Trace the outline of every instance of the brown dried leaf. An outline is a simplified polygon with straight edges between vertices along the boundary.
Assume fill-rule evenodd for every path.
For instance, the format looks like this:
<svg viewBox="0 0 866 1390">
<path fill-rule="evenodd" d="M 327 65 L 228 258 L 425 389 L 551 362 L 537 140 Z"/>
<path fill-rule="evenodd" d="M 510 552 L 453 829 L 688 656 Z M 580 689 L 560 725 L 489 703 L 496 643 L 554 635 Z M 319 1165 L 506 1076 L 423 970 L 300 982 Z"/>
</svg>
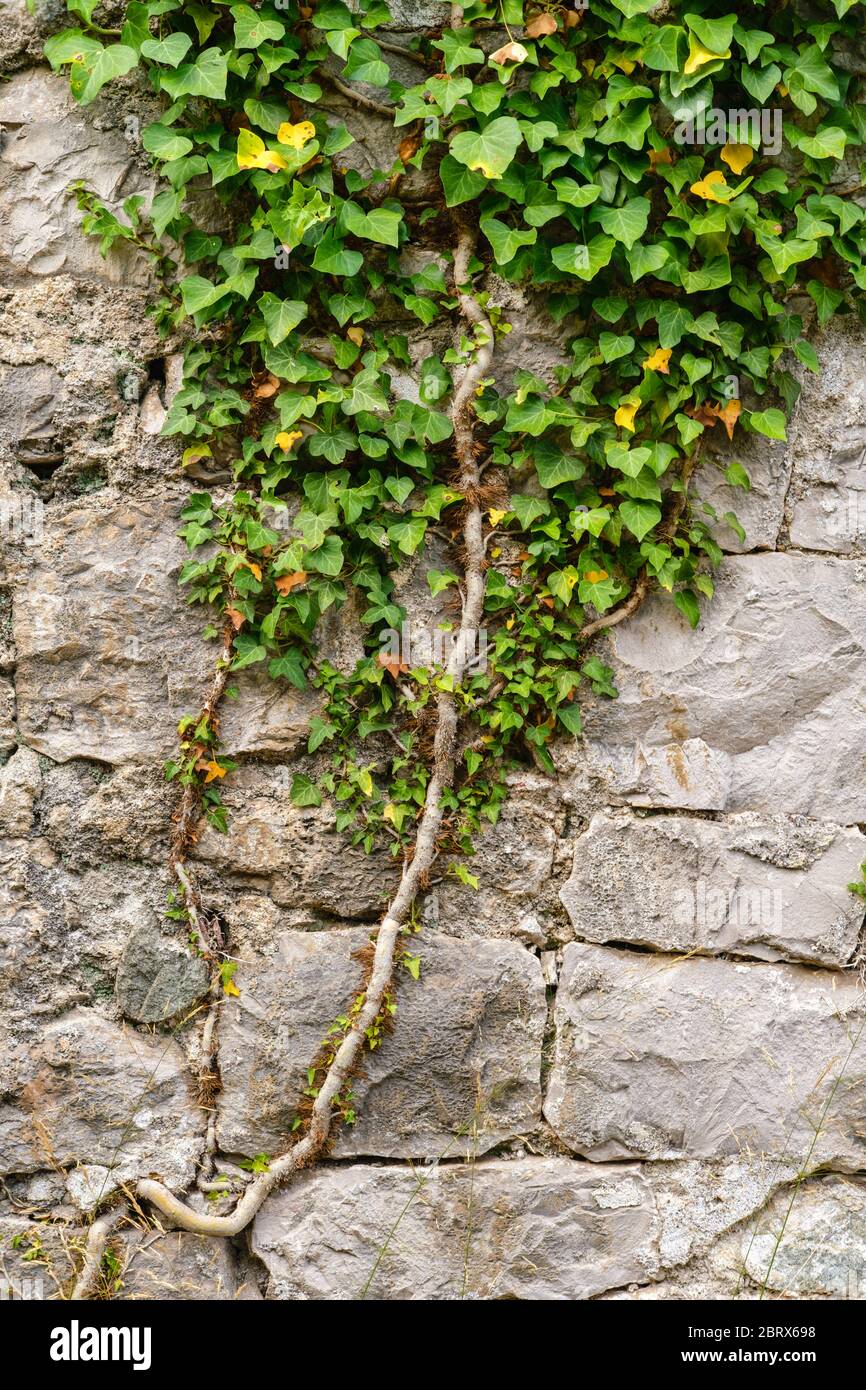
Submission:
<svg viewBox="0 0 866 1390">
<path fill-rule="evenodd" d="M 558 27 L 556 19 L 550 13 L 538 13 L 525 26 L 525 35 L 530 38 L 535 38 L 555 33 Z"/>
</svg>

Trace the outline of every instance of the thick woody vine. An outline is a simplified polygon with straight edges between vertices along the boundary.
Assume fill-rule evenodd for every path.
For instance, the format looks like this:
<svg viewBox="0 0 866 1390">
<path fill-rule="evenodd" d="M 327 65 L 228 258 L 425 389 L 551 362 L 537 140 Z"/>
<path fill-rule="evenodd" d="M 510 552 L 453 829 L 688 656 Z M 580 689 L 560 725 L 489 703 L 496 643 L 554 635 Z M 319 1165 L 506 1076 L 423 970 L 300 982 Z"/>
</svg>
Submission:
<svg viewBox="0 0 866 1390">
<path fill-rule="evenodd" d="M 325 1153 L 335 1121 L 352 1121 L 351 1082 L 366 1047 L 379 1045 L 396 1009 L 395 966 L 419 973 L 406 933 L 435 861 L 471 887 L 472 836 L 499 813 L 510 771 L 528 763 L 553 772 L 558 739 L 581 734 L 581 702 L 616 696 L 611 672 L 587 644 L 659 591 L 696 627 L 726 531 L 743 536 L 732 505 L 722 516 L 692 496 L 698 454 L 722 456 L 731 493 L 750 486 L 735 446 L 750 433 L 781 440 L 799 389 L 792 367 L 820 368 L 807 328 L 864 308 L 866 220 L 863 204 L 863 0 L 744 4 L 735 14 L 717 1 L 592 0 L 589 10 L 547 0 L 503 0 L 452 7 L 449 25 L 421 32 L 410 46 L 423 80 L 403 87 L 387 60 L 409 48 L 387 30 L 388 8 L 375 0 L 206 5 L 198 0 L 132 0 L 117 32 L 101 23 L 96 0 L 67 0 L 76 25 L 48 41 L 45 54 L 86 104 L 110 81 L 141 68 L 166 108 L 141 134 L 165 184 L 149 206 L 137 197 L 112 210 L 79 186 L 85 228 L 108 250 L 124 240 L 153 258 L 161 287 L 156 322 L 187 337 L 183 387 L 170 406 L 164 433 L 184 440 L 183 465 L 205 476 L 211 462 L 234 473 L 232 493 L 192 492 L 183 513 L 186 595 L 214 614 L 205 634 L 216 644 L 213 681 L 200 711 L 180 724 L 181 749 L 166 771 L 180 791 L 169 856 L 178 891 L 172 911 L 214 966 L 213 1002 L 236 990 L 221 925 L 196 886 L 194 846 L 202 823 L 226 830 L 220 787 L 235 765 L 220 740 L 220 705 L 237 673 L 251 667 L 290 687 L 320 691 L 319 713 L 310 720 L 307 770 L 291 784 L 296 806 L 334 805 L 337 828 L 368 850 L 388 844 L 403 872 L 374 935 L 361 987 L 325 1040 L 284 1153 L 255 1173 L 232 1211 L 212 1175 L 216 1136 L 211 1124 L 195 1207 L 148 1178 L 135 1191 L 182 1227 L 215 1235 L 241 1232 L 272 1188 Z M 402 627 L 394 571 L 419 556 L 449 647 L 427 665 L 382 650 L 382 632 Z M 522 291 L 543 300 L 566 350 L 541 376 L 521 367 L 506 306 Z M 350 674 L 336 670 L 317 647 L 321 619 L 353 597 L 367 653 Z M 339 102 L 359 137 L 359 120 L 392 122 L 392 163 L 364 174 Z M 397 398 L 393 386 L 411 368 L 412 324 L 434 345 L 421 362 L 417 399 Z M 207 1021 L 201 1086 L 210 1097 L 218 1083 L 216 1007 Z M 475 659 L 479 629 L 489 632 L 486 664 Z"/>
</svg>

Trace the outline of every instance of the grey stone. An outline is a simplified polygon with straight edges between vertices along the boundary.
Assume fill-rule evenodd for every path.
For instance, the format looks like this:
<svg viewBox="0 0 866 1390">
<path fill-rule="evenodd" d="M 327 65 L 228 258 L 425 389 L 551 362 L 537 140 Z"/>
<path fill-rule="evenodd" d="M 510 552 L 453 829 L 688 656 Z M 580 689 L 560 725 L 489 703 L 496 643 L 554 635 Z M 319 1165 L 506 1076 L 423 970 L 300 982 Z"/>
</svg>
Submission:
<svg viewBox="0 0 866 1390">
<path fill-rule="evenodd" d="M 133 165 L 131 144 L 124 138 L 123 125 L 111 131 L 97 131 L 71 96 L 66 78 L 37 70 L 12 75 L 0 92 L 0 120 L 6 132 L 0 159 L 0 190 L 6 211 L 0 226 L 7 270 L 48 276 L 63 271 L 117 281 L 148 280 L 147 262 L 122 244 L 102 260 L 95 240 L 81 235 L 80 216 L 68 191 L 70 183 L 79 178 L 109 203 L 150 188 Z"/>
<path fill-rule="evenodd" d="M 748 1227 L 739 1245 L 744 1273 L 753 1286 L 786 1298 L 864 1299 L 866 1295 L 866 1183 L 862 1177 L 827 1176 L 806 1181 L 793 1195 L 788 1191 L 781 1192 L 753 1224 Z"/>
<path fill-rule="evenodd" d="M 510 1137 L 535 1130 L 540 1113 L 539 1077 L 545 1014 L 544 987 L 537 959 L 515 943 L 476 940 L 470 945 L 426 934 L 406 946 L 421 958 L 421 982 L 399 971 L 395 1025 L 380 1050 L 365 1055 L 362 1071 L 352 1084 L 357 1123 L 340 1127 L 332 1150 L 339 1158 L 359 1155 L 435 1157 L 444 1152 L 485 1151 Z M 293 932 L 279 936 L 268 954 L 242 958 L 235 979 L 241 996 L 222 1006 L 219 1049 L 223 1087 L 218 1103 L 218 1141 L 223 1152 L 275 1154 L 285 1149 L 300 1096 L 308 1083 L 306 1071 L 334 1019 L 345 1013 L 363 982 L 363 969 L 356 957 L 370 939 L 366 930 Z"/>
<path fill-rule="evenodd" d="M 0 753 L 13 749 L 17 741 L 17 730 L 15 718 L 15 689 L 12 682 L 0 678 Z"/>
<path fill-rule="evenodd" d="M 790 451 L 787 445 L 736 429 L 733 441 L 725 439 L 720 425 L 716 425 L 709 438 L 700 467 L 695 476 L 695 496 L 712 506 L 719 517 L 715 523 L 697 507 L 697 515 L 710 524 L 716 539 L 723 550 L 733 553 L 774 548 L 783 522 L 785 502 L 791 475 Z M 751 485 L 748 491 L 733 486 L 725 479 L 725 471 L 731 463 L 739 463 L 746 469 Z M 731 511 L 746 532 L 745 540 L 741 540 L 724 518 Z"/>
<path fill-rule="evenodd" d="M 863 1036 L 864 997 L 857 977 L 801 967 L 647 955 L 573 943 L 566 947 L 556 1005 L 556 1049 L 544 1113 L 561 1140 L 591 1160 L 700 1158 L 714 1159 L 741 1152 L 815 1164 L 829 1161 L 846 1169 L 862 1167 L 866 1147 L 866 1040 Z"/>
<path fill-rule="evenodd" d="M 459 882 L 452 874 L 443 874 L 442 881 L 425 896 L 424 919 L 431 927 L 457 937 L 486 936 L 511 938 L 536 947 L 570 938 L 557 896 L 557 878 L 567 871 L 567 843 L 561 839 L 565 817 L 558 789 L 546 778 L 535 773 L 516 776 L 496 825 L 484 825 L 475 838 L 475 853 L 465 864 L 480 883 L 477 891 Z"/>
<path fill-rule="evenodd" d="M 866 630 L 866 567 L 856 561 L 789 554 L 754 554 L 728 558 L 719 573 L 715 599 L 703 608 L 699 627 L 694 633 L 666 596 L 653 598 L 609 639 L 619 698 L 595 702 L 585 720 L 589 762 L 603 783 L 632 804 L 802 814 L 855 825 L 866 818 L 866 766 L 861 755 L 866 739 L 864 634 Z M 705 759 L 684 758 L 685 745 L 699 739 L 710 753 Z M 565 748 L 564 760 L 582 771 L 583 751 Z M 731 781 L 724 802 L 722 796 L 728 775 Z"/>
<path fill-rule="evenodd" d="M 38 758 L 30 749 L 22 747 L 15 751 L 0 771 L 0 828 L 4 834 L 11 836 L 27 835 L 32 828 L 34 804 L 40 790 L 42 778 Z"/>
<path fill-rule="evenodd" d="M 464 1298 L 540 1300 L 582 1300 L 633 1280 L 643 1280 L 655 1262 L 655 1207 L 652 1192 L 639 1167 L 626 1165 L 608 1171 L 565 1159 L 536 1158 L 519 1161 L 496 1160 L 419 1170 L 351 1166 L 304 1174 L 289 1188 L 270 1197 L 254 1221 L 253 1250 L 270 1271 L 271 1296 L 282 1299 L 358 1299 L 368 1284 L 368 1299 L 444 1300 Z"/>
<path fill-rule="evenodd" d="M 397 871 L 393 858 L 383 850 L 369 855 L 333 830 L 333 808 L 297 808 L 291 802 L 290 795 L 294 772 L 288 765 L 242 768 L 227 782 L 222 796 L 229 811 L 229 827 L 226 835 L 205 827 L 196 849 L 196 858 L 226 870 L 268 880 L 270 895 L 275 903 L 289 910 L 291 924 L 310 925 L 323 920 L 331 922 L 378 917 L 397 882 Z"/>
<path fill-rule="evenodd" d="M 232 1249 L 228 1241 L 173 1230 L 154 1238 L 152 1233 L 131 1232 L 117 1245 L 122 1264 L 120 1288 L 114 1296 L 117 1301 L 144 1301 L 232 1300 L 239 1296 Z"/>
<path fill-rule="evenodd" d="M 863 371 L 863 355 L 866 350 L 866 331 L 854 318 L 838 322 L 817 336 L 816 347 L 823 371 L 818 378 L 804 372 L 802 402 L 791 430 L 793 466 L 789 506 L 791 544 L 805 549 L 846 554 L 866 554 L 866 378 Z"/>
<path fill-rule="evenodd" d="M 212 675 L 213 647 L 200 638 L 205 615 L 185 608 L 176 583 L 186 555 L 176 533 L 182 497 L 89 503 L 46 518 L 46 539 L 15 591 L 14 633 L 19 655 L 17 682 L 19 727 L 30 746 L 58 760 L 84 756 L 110 763 L 164 758 L 176 751 L 176 724 L 182 713 L 198 710 Z M 236 683 L 243 697 L 226 704 L 221 731 L 227 752 L 293 751 L 305 734 L 314 699 L 262 676 L 241 671 Z"/>
<path fill-rule="evenodd" d="M 451 5 L 443 0 L 390 0 L 388 7 L 391 16 L 386 24 L 382 26 L 383 30 L 409 31 L 413 34 L 422 29 L 437 29 L 449 26 L 451 17 Z"/>
<path fill-rule="evenodd" d="M 204 959 L 193 956 L 175 941 L 155 934 L 150 927 L 142 926 L 133 933 L 123 950 L 116 985 L 118 1003 L 125 1016 L 139 1022 L 162 1022 L 187 1009 L 207 992 L 210 971 Z"/>
<path fill-rule="evenodd" d="M 866 838 L 859 831 L 796 818 L 756 816 L 746 813 L 716 821 L 661 815 L 639 820 L 628 815 L 597 815 L 575 843 L 572 874 L 560 893 L 577 937 L 591 942 L 627 942 L 668 951 L 731 952 L 766 960 L 791 959 L 842 967 L 856 950 L 864 914 L 862 901 L 846 889 L 866 857 Z"/>
<path fill-rule="evenodd" d="M 191 1180 L 202 1143 L 203 1119 L 192 1098 L 186 1059 L 178 1043 L 118 1026 L 92 1010 L 78 1010 L 46 1025 L 38 1044 L 21 1045 L 19 1086 L 0 1108 L 0 1171 L 18 1173 L 59 1166 L 75 1166 L 73 1190 L 93 1200 L 109 1194 L 119 1182 L 155 1172 L 173 1187 L 183 1189 Z"/>
<path fill-rule="evenodd" d="M 0 1300 L 4 1303 L 22 1300 L 53 1301 L 68 1298 L 86 1239 L 86 1232 L 45 1221 L 38 1221 L 17 1215 L 0 1216 Z M 14 1312 L 7 1308 L 7 1316 Z"/>
</svg>

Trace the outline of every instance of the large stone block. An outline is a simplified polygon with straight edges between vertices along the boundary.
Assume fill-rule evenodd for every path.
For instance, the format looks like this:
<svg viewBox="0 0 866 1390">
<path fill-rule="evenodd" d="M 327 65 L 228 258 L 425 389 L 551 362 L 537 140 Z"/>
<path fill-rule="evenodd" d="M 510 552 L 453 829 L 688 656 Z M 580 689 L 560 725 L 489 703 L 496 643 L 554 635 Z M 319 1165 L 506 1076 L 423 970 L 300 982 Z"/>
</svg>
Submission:
<svg viewBox="0 0 866 1390">
<path fill-rule="evenodd" d="M 709 435 L 695 480 L 695 495 L 703 502 L 709 503 L 717 513 L 718 521 L 709 520 L 719 545 L 727 552 L 735 553 L 774 548 L 783 523 L 785 502 L 791 475 L 790 449 L 786 444 L 737 430 L 733 441 L 727 440 L 719 424 Z M 731 463 L 739 463 L 749 475 L 750 488 L 746 491 L 731 485 L 725 477 L 725 471 Z M 741 540 L 724 517 L 732 512 L 746 532 L 745 540 Z"/>
<path fill-rule="evenodd" d="M 353 1166 L 301 1175 L 297 1182 L 267 1200 L 253 1227 L 253 1249 L 271 1273 L 271 1296 L 284 1299 L 357 1299 L 366 1290 L 369 1298 L 441 1300 L 466 1298 L 540 1300 L 580 1300 L 645 1277 L 655 1262 L 655 1202 L 639 1166 L 620 1166 L 607 1171 L 564 1159 L 531 1159 L 522 1161 L 495 1160 L 472 1165 L 441 1165 L 431 1171 Z"/>
<path fill-rule="evenodd" d="M 823 371 L 818 379 L 805 374 L 802 402 L 791 428 L 793 468 L 788 505 L 791 544 L 809 550 L 863 555 L 866 551 L 866 376 L 863 369 L 866 332 L 856 320 L 835 322 L 817 337 L 816 347 Z"/>
<path fill-rule="evenodd" d="M 175 751 L 178 717 L 199 708 L 211 678 L 215 648 L 201 639 L 205 613 L 187 608 L 176 582 L 187 555 L 176 534 L 183 497 L 163 496 L 147 501 L 109 499 L 50 513 L 45 520 L 45 540 L 14 594 L 14 636 L 18 651 L 17 689 L 19 728 L 30 746 L 58 760 L 87 756 L 108 763 L 165 758 Z M 236 681 L 241 698 L 226 704 L 221 730 L 225 748 L 231 752 L 293 751 L 305 734 L 313 699 L 265 677 L 242 671 Z"/>
<path fill-rule="evenodd" d="M 668 951 L 730 952 L 766 960 L 791 959 L 844 967 L 856 950 L 864 914 L 862 901 L 847 889 L 866 856 L 866 839 L 860 831 L 794 817 L 762 817 L 745 813 L 717 821 L 662 815 L 639 819 L 630 816 L 598 814 L 575 844 L 572 874 L 560 893 L 577 938 L 600 943 L 627 942 Z"/>
<path fill-rule="evenodd" d="M 192 1098 L 186 1060 L 179 1045 L 166 1038 L 138 1033 L 110 1022 L 95 1011 L 78 1010 L 46 1025 L 39 1041 L 22 1044 L 19 1054 L 19 1084 L 0 1110 L 0 1172 L 23 1173 L 60 1166 L 71 1167 L 69 1190 L 84 1207 L 113 1191 L 119 1182 L 155 1172 L 173 1187 L 183 1188 L 191 1181 L 202 1144 L 203 1116 Z"/>
<path fill-rule="evenodd" d="M 392 856 L 384 851 L 369 855 L 333 829 L 333 808 L 296 808 L 290 800 L 293 770 L 285 765 L 241 768 L 227 783 L 223 795 L 230 814 L 228 834 L 220 834 L 206 827 L 196 848 L 196 857 L 222 869 L 266 879 L 273 902 L 286 910 L 290 924 L 302 926 L 375 918 L 381 913 L 398 880 L 398 869 Z"/>
<path fill-rule="evenodd" d="M 231 1300 L 238 1297 L 238 1281 L 235 1274 L 233 1251 L 228 1241 L 172 1230 L 155 1239 L 151 1233 L 127 1232 L 118 1248 L 122 1267 L 119 1291 L 113 1296 L 120 1301 L 180 1301 Z"/>
<path fill-rule="evenodd" d="M 635 805 L 803 814 L 852 825 L 866 820 L 866 658 L 866 567 L 855 561 L 778 553 L 728 557 L 719 573 L 715 598 L 703 606 L 700 626 L 693 632 L 666 595 L 653 598 L 628 622 L 614 629 L 609 640 L 620 698 L 597 702 L 586 714 L 587 751 L 564 750 L 581 776 L 585 761 L 612 793 Z"/>
<path fill-rule="evenodd" d="M 365 1054 L 362 1072 L 352 1083 L 357 1123 L 338 1129 L 333 1150 L 336 1156 L 430 1157 L 476 1150 L 482 1153 L 507 1138 L 535 1130 L 539 1119 L 541 1047 L 546 1014 L 544 990 L 539 961 L 516 943 L 475 940 L 470 945 L 427 934 L 408 944 L 422 958 L 420 982 L 400 970 L 395 1026 L 380 1051 Z M 285 1149 L 299 1100 L 308 1083 L 306 1072 L 333 1020 L 346 1011 L 363 982 L 363 967 L 355 957 L 370 940 L 366 929 L 283 933 L 270 953 L 243 957 L 235 978 L 241 997 L 222 1006 L 220 1029 L 220 1056 L 223 1087 L 218 1104 L 218 1140 L 224 1152 L 276 1154 Z"/>
<path fill-rule="evenodd" d="M 154 932 L 149 926 L 142 926 L 131 935 L 123 950 L 116 983 L 117 1002 L 125 1016 L 136 1021 L 152 1023 L 165 1021 L 187 1010 L 208 991 L 210 971 L 204 959 L 194 956 L 177 941 Z"/>
<path fill-rule="evenodd" d="M 80 229 L 81 217 L 69 192 L 71 182 L 80 179 L 103 199 L 115 204 L 131 194 L 153 188 L 136 168 L 133 158 L 140 123 L 131 112 L 126 122 L 119 118 L 113 128 L 99 130 L 72 98 L 66 77 L 39 68 L 10 76 L 0 91 L 0 120 L 6 132 L 0 159 L 0 190 L 5 211 L 0 224 L 6 271 L 44 276 L 62 271 L 124 282 L 146 282 L 151 274 L 147 262 L 122 244 L 103 261 L 95 240 L 84 237 Z"/>
<path fill-rule="evenodd" d="M 741 1152 L 778 1158 L 810 1167 L 828 1161 L 848 1170 L 862 1167 L 866 1158 L 866 998 L 856 976 L 788 966 L 655 956 L 573 943 L 566 947 L 557 998 L 555 1056 L 544 1112 L 559 1137 L 577 1152 L 592 1160 L 702 1158 L 713 1159 Z"/>
</svg>

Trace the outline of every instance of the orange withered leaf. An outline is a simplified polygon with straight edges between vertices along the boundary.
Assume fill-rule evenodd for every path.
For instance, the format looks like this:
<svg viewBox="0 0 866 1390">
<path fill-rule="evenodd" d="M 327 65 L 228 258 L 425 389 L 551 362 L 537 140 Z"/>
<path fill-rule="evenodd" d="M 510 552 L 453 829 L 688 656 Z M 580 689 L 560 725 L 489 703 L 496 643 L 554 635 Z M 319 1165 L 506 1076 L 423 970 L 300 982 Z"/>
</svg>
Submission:
<svg viewBox="0 0 866 1390">
<path fill-rule="evenodd" d="M 254 393 L 256 398 L 265 399 L 274 395 L 279 389 L 280 385 L 280 381 L 273 373 L 269 373 L 265 379 L 256 386 Z"/>
<path fill-rule="evenodd" d="M 729 399 L 724 406 L 716 409 L 717 416 L 724 426 L 730 440 L 732 440 L 735 426 L 741 412 L 741 403 L 739 399 Z"/>
<path fill-rule="evenodd" d="M 293 589 L 305 583 L 307 578 L 307 571 L 300 570 L 278 577 L 275 582 L 275 586 L 280 594 L 284 596 L 288 595 Z"/>
<path fill-rule="evenodd" d="M 399 656 L 390 654 L 386 652 L 379 652 L 377 655 L 377 663 L 384 669 L 396 680 L 399 674 L 408 672 L 409 668 L 407 664 L 401 660 Z"/>
</svg>

